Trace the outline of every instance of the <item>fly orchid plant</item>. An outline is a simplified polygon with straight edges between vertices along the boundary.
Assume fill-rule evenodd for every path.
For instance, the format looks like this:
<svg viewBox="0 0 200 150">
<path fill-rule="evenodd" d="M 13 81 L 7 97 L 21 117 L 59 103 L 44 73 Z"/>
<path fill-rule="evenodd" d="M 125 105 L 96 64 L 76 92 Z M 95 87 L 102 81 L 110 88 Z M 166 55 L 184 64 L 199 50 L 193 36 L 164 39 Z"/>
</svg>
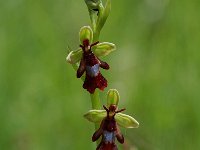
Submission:
<svg viewBox="0 0 200 150">
<path fill-rule="evenodd" d="M 91 26 L 84 26 L 80 29 L 79 36 L 80 44 L 78 49 L 74 51 L 70 51 L 66 59 L 72 66 L 75 69 L 77 78 L 81 78 L 83 81 L 83 88 L 87 90 L 90 94 L 92 106 L 92 110 L 91 110 L 84 115 L 86 119 L 95 124 L 95 132 L 92 137 L 92 141 L 97 141 L 101 136 L 101 141 L 96 143 L 98 144 L 96 150 L 118 150 L 117 145 L 114 143 L 116 138 L 120 143 L 124 143 L 124 137 L 120 131 L 119 126 L 127 128 L 136 128 L 140 125 L 134 118 L 128 115 L 120 113 L 126 109 L 122 109 L 118 110 L 119 95 L 118 91 L 114 89 L 110 89 L 107 94 L 107 106 L 101 104 L 99 96 L 99 90 L 103 91 L 107 86 L 108 82 L 100 72 L 100 68 L 108 70 L 110 67 L 107 63 L 101 60 L 100 57 L 106 56 L 116 49 L 115 44 L 108 42 L 99 42 L 99 36 L 102 29 L 107 19 L 111 9 L 111 0 L 107 0 L 104 6 L 101 0 L 85 0 L 89 13 L 91 22 Z M 104 110 L 101 109 L 103 105 Z"/>
</svg>

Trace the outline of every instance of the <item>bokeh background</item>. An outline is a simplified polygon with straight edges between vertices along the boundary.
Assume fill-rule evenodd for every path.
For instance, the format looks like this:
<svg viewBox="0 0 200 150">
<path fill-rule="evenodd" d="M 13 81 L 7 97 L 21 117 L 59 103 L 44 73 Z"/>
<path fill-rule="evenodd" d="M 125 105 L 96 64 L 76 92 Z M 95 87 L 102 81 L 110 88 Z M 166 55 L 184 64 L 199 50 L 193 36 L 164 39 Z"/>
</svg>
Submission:
<svg viewBox="0 0 200 150">
<path fill-rule="evenodd" d="M 106 93 L 109 88 L 116 88 L 120 93 L 121 99 L 119 107 L 127 107 L 126 113 L 135 117 L 140 123 L 140 127 L 136 129 L 121 129 L 126 139 L 126 150 L 200 150 L 200 54 L 199 50 L 200 44 L 200 2 L 196 0 L 117 0 L 113 0 L 111 13 L 106 24 L 101 33 L 100 41 L 108 41 L 116 44 L 118 50 L 103 59 L 109 63 L 112 68 L 108 71 L 102 71 L 104 75 L 109 81 L 109 87 L 100 95 L 102 103 L 106 104 Z M 76 49 L 79 43 L 78 34 L 80 27 L 90 24 L 87 8 L 83 0 L 2 0 L 0 4 L 0 150 L 90 150 L 95 149 L 95 144 L 91 142 L 91 138 L 95 127 L 81 116 L 91 108 L 89 93 L 82 89 L 82 80 L 76 79 L 74 70 L 65 60 L 67 53 L 67 44 Z"/>
</svg>

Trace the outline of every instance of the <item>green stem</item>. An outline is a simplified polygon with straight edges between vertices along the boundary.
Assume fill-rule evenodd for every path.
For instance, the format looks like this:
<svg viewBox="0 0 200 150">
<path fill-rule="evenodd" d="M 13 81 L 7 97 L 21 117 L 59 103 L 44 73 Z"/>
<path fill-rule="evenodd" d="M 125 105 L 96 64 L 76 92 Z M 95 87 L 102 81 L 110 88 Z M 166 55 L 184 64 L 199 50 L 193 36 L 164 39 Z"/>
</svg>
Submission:
<svg viewBox="0 0 200 150">
<path fill-rule="evenodd" d="M 99 91 L 98 90 L 94 90 L 96 91 L 92 94 L 90 94 L 92 106 L 92 109 L 99 109 L 101 108 L 101 104 L 99 95 Z M 94 42 L 98 40 L 99 38 L 99 32 L 96 32 L 96 24 L 95 15 L 97 14 L 89 10 L 89 12 L 92 28 L 94 33 L 93 36 L 93 41 L 91 42 Z M 96 130 L 96 126 L 95 124 L 95 128 Z"/>
<path fill-rule="evenodd" d="M 100 31 L 99 30 L 95 30 L 97 31 L 94 31 L 93 40 L 93 42 L 95 42 L 99 40 Z"/>
<path fill-rule="evenodd" d="M 101 109 L 101 104 L 99 95 L 99 91 L 98 90 L 94 90 L 96 91 L 92 94 L 90 94 L 91 101 L 92 105 L 92 109 Z"/>
<path fill-rule="evenodd" d="M 103 15 L 104 11 L 104 7 L 102 3 L 102 1 L 100 1 L 100 3 L 98 7 L 99 13 L 98 11 L 98 16 L 96 17 L 97 14 L 93 11 L 89 9 L 88 8 L 91 22 L 91 24 L 93 31 L 93 41 L 91 42 L 95 42 L 99 40 L 100 32 L 103 26 L 104 25 L 107 18 L 107 15 L 104 19 Z M 94 93 L 92 94 L 90 94 L 91 101 L 92 105 L 92 109 L 101 109 L 102 106 L 99 95 L 99 90 L 96 89 Z M 95 124 L 95 129 L 96 131 L 99 127 L 99 124 Z M 107 1 L 106 6 L 111 3 L 110 2 L 110 1 Z M 97 146 L 99 142 L 100 142 L 99 140 L 96 142 Z M 109 14 L 110 9 L 109 11 L 108 9 L 107 13 Z"/>
<path fill-rule="evenodd" d="M 96 109 L 100 110 L 102 105 L 101 104 L 99 94 L 99 90 L 98 92 L 97 88 L 93 94 L 90 94 L 91 101 L 92 105 L 92 109 Z M 95 131 L 99 129 L 99 124 L 97 123 L 93 124 L 95 125 Z M 97 147 L 100 142 L 100 139 L 96 141 L 96 142 Z"/>
<path fill-rule="evenodd" d="M 101 109 L 102 104 L 101 103 L 99 95 L 99 90 L 98 92 L 97 88 L 93 94 L 90 94 L 91 101 L 92 107 L 92 109 Z M 91 12 L 90 11 L 91 26 L 92 24 L 93 34 L 93 42 L 95 42 L 99 40 L 100 31 L 97 29 L 95 17 L 96 14 Z M 98 130 L 99 126 L 99 124 L 98 123 L 94 124 L 95 126 L 95 131 Z M 97 147 L 100 142 L 100 140 L 97 140 L 96 143 Z"/>
<path fill-rule="evenodd" d="M 96 29 L 96 22 L 95 17 L 96 13 L 94 13 L 94 12 L 89 10 L 89 13 L 92 27 L 93 31 L 97 30 Z"/>
<path fill-rule="evenodd" d="M 92 105 L 92 109 L 101 109 L 102 104 L 101 103 L 99 95 L 99 90 L 98 92 L 97 88 L 93 94 L 90 94 L 91 101 Z M 96 34 L 96 32 L 94 32 L 94 40 L 97 41 L 98 41 L 99 38 L 99 34 Z M 95 125 L 95 131 L 98 130 L 99 126 L 99 124 L 97 123 L 93 124 Z M 96 143 L 97 147 L 100 142 L 100 140 L 97 140 Z"/>
</svg>

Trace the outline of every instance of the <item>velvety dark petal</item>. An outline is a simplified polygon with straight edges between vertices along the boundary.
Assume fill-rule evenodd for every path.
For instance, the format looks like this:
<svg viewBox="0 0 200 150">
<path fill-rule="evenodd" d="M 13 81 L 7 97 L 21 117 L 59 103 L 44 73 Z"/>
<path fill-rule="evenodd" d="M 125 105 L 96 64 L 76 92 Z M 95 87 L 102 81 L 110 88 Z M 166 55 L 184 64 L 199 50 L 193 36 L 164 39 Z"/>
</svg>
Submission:
<svg viewBox="0 0 200 150">
<path fill-rule="evenodd" d="M 80 78 L 83 74 L 85 72 L 86 64 L 85 66 L 85 61 L 86 60 L 82 59 L 81 60 L 79 67 L 77 71 L 77 78 Z"/>
<path fill-rule="evenodd" d="M 87 67 L 88 66 L 92 66 L 98 64 L 99 64 L 99 60 L 97 58 L 92 52 L 87 52 L 89 53 L 84 53 L 84 55 L 83 55 L 86 62 Z"/>
<path fill-rule="evenodd" d="M 116 136 L 116 137 L 119 143 L 120 142 L 122 145 L 124 142 L 124 138 L 120 131 L 119 127 L 117 125 Z"/>
<path fill-rule="evenodd" d="M 92 139 L 93 142 L 97 140 L 98 138 L 99 140 L 99 137 L 103 134 L 103 130 L 105 119 L 103 120 L 102 121 L 100 125 L 100 128 L 93 134 Z"/>
<path fill-rule="evenodd" d="M 90 40 L 87 39 L 83 40 L 83 43 L 84 47 L 88 47 L 89 45 L 89 41 Z"/>
<path fill-rule="evenodd" d="M 103 91 L 105 87 L 106 89 L 107 86 L 107 80 L 103 77 L 101 73 L 99 73 L 99 74 L 96 78 L 97 87 L 101 90 Z"/>
<path fill-rule="evenodd" d="M 90 92 L 90 93 L 94 93 L 95 89 L 98 88 L 101 90 L 104 90 L 105 87 L 107 87 L 107 80 L 103 77 L 101 73 L 99 73 L 96 77 L 92 77 L 88 75 L 86 75 L 85 81 L 83 85 L 83 88 Z"/>
<path fill-rule="evenodd" d="M 105 62 L 99 59 L 100 61 L 100 67 L 107 70 L 110 68 L 109 65 Z"/>
<path fill-rule="evenodd" d="M 98 146 L 96 150 L 118 150 L 118 149 L 115 143 L 110 143 L 104 144 L 106 143 L 100 143 L 100 145 Z"/>
</svg>

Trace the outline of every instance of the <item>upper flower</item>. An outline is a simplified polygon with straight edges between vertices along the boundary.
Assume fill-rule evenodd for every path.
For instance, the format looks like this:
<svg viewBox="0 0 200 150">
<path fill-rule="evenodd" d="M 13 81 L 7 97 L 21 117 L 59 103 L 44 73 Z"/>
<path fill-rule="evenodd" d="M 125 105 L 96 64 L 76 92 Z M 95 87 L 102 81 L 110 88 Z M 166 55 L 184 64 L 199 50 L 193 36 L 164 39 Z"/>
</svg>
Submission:
<svg viewBox="0 0 200 150">
<path fill-rule="evenodd" d="M 76 51 L 72 51 L 67 57 L 67 61 L 73 64 L 74 63 L 80 62 L 77 72 L 77 78 L 80 78 L 86 71 L 86 76 L 84 81 L 83 88 L 88 90 L 90 93 L 94 93 L 95 89 L 98 88 L 103 91 L 106 86 L 107 88 L 107 81 L 102 75 L 100 72 L 100 68 L 107 69 L 105 70 L 109 69 L 109 65 L 105 62 L 100 59 L 99 57 L 108 55 L 111 51 L 115 50 L 115 45 L 111 43 L 106 42 L 100 43 L 98 41 L 94 43 L 92 43 L 93 39 L 93 34 L 92 29 L 88 26 L 84 26 L 86 27 L 81 28 L 80 33 L 79 35 L 81 44 L 80 45 L 80 49 Z"/>
<path fill-rule="evenodd" d="M 116 50 L 116 48 L 115 44 L 107 42 L 99 42 L 98 44 L 94 45 L 90 45 L 91 49 L 95 56 L 99 57 L 106 56 L 111 52 L 115 50 Z M 85 26 L 81 28 L 79 33 L 79 37 L 81 45 L 85 45 L 85 41 L 87 40 L 88 41 L 88 45 L 92 43 L 93 41 L 93 32 L 90 26 Z M 67 62 L 74 64 L 80 61 L 82 57 L 83 52 L 81 47 L 77 48 L 79 49 L 70 52 L 66 58 Z"/>
</svg>

